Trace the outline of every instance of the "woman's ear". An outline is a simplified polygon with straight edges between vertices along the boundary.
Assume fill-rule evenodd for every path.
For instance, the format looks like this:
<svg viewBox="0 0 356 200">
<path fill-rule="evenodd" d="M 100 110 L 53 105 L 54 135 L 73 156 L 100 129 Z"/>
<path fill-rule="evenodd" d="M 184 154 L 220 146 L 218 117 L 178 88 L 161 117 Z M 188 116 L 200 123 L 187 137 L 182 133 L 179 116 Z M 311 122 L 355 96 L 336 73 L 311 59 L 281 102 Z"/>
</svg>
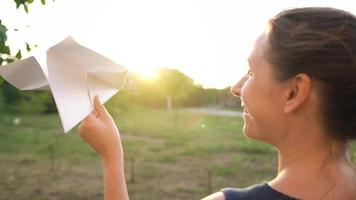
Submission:
<svg viewBox="0 0 356 200">
<path fill-rule="evenodd" d="M 289 114 L 294 112 L 300 108 L 306 100 L 310 92 L 311 84 L 311 80 L 309 76 L 305 74 L 298 74 L 293 78 L 289 80 L 286 89 L 284 93 L 285 102 L 284 109 L 283 108 L 284 113 Z"/>
</svg>

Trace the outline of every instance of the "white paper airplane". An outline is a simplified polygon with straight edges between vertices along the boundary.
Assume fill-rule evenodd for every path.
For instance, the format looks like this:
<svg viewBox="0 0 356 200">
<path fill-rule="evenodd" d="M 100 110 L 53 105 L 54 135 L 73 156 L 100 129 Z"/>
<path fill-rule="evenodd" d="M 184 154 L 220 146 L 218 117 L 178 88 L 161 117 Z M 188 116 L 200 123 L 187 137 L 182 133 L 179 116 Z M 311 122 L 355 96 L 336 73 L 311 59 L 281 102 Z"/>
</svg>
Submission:
<svg viewBox="0 0 356 200">
<path fill-rule="evenodd" d="M 14 62 L 4 66 L 0 67 L 0 74 L 4 79 L 17 88 L 21 90 L 51 90 L 53 96 L 57 107 L 64 131 L 66 133 L 86 117 L 92 110 L 92 104 L 94 96 L 98 95 L 102 103 L 104 103 L 121 89 L 123 88 L 128 72 L 126 68 L 91 50 L 78 44 L 74 39 L 68 37 L 39 56 L 32 56 L 28 58 Z"/>
</svg>

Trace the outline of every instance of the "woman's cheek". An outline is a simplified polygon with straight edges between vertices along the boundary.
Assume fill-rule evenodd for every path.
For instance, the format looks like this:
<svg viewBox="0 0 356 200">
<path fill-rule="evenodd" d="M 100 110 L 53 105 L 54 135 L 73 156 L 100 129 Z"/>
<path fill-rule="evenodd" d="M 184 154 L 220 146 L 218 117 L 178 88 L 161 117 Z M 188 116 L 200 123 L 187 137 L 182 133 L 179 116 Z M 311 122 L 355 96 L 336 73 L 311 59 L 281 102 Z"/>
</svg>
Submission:
<svg viewBox="0 0 356 200">
<path fill-rule="evenodd" d="M 259 99 L 253 96 L 253 89 L 252 85 L 251 80 L 247 80 L 241 90 L 241 98 L 246 110 L 249 113 L 244 113 L 243 116 L 244 122 L 243 131 L 244 135 L 250 138 L 257 139 L 259 134 L 258 128 L 256 123 L 254 117 L 253 113 L 257 110 L 253 109 L 256 108 L 256 104 Z"/>
</svg>

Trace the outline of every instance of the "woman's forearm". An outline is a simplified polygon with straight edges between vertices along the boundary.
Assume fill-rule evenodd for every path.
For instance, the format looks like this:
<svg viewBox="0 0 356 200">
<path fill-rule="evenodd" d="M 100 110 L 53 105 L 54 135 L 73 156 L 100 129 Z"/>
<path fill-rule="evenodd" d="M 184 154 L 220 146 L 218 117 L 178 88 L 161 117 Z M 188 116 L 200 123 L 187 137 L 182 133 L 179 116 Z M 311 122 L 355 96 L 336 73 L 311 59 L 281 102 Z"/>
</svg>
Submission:
<svg viewBox="0 0 356 200">
<path fill-rule="evenodd" d="M 104 187 L 104 194 L 105 200 L 129 200 L 124 173 L 124 155 L 119 131 L 114 121 L 107 110 L 105 108 L 100 102 L 98 96 L 95 96 L 94 101 L 94 111 L 89 114 L 83 121 L 79 128 L 80 136 L 98 152 L 101 157 L 103 169 Z"/>
<path fill-rule="evenodd" d="M 118 151 L 113 153 L 109 155 L 104 155 L 102 158 L 102 162 L 104 178 L 104 194 L 105 200 L 129 200 L 126 184 L 124 173 L 124 162 L 123 151 Z"/>
</svg>

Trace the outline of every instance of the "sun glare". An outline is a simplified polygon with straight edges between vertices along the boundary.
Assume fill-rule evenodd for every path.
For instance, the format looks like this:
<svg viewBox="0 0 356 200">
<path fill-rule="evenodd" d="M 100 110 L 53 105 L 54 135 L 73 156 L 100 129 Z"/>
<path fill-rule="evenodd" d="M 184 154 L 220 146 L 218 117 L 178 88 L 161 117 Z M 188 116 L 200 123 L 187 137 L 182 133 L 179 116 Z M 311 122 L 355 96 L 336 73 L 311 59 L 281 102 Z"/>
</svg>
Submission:
<svg viewBox="0 0 356 200">
<path fill-rule="evenodd" d="M 141 79 L 146 80 L 152 80 L 156 79 L 157 75 L 158 75 L 158 71 L 155 69 L 142 69 L 137 72 L 137 73 Z"/>
</svg>

